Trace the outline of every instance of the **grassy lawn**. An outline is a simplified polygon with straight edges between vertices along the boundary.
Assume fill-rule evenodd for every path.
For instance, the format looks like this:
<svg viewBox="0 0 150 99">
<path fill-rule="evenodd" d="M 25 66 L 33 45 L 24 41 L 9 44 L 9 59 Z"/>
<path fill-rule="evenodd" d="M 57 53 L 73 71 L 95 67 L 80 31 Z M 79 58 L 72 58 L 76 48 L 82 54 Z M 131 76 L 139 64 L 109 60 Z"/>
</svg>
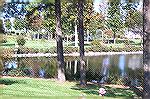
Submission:
<svg viewBox="0 0 150 99">
<path fill-rule="evenodd" d="M 57 43 L 56 45 L 56 40 L 51 40 L 47 41 L 49 40 L 39 39 L 36 39 L 32 40 L 26 40 L 26 42 L 24 46 L 26 48 L 41 49 L 49 49 L 55 47 L 56 47 Z M 16 40 L 17 36 L 8 36 L 4 38 L 8 39 L 7 40 L 7 42 L 5 43 L 0 44 L 1 47 L 6 48 L 14 48 L 16 43 L 18 42 Z M 114 44 L 105 44 L 105 47 L 111 48 L 109 47 L 118 48 L 123 48 L 127 45 L 123 43 L 116 44 L 118 43 Z M 131 40 L 133 43 L 131 43 L 137 47 L 139 47 L 142 46 L 138 44 L 142 41 L 139 39 L 135 39 Z M 73 47 L 75 46 L 75 42 L 68 42 L 68 45 L 66 41 L 63 42 L 64 47 L 66 46 Z M 91 47 L 90 43 L 92 42 L 86 42 L 85 40 L 85 48 Z"/>
<path fill-rule="evenodd" d="M 97 85 L 91 84 L 87 85 L 87 87 L 85 88 L 80 88 L 76 82 L 72 82 L 66 81 L 65 83 L 61 83 L 55 80 L 49 79 L 43 79 L 25 78 L 13 78 L 8 77 L 6 78 L 0 78 L 0 94 L 2 98 L 3 99 L 29 99 L 27 98 L 34 99 L 82 99 L 79 97 L 86 97 L 86 99 L 100 99 L 103 97 L 98 96 L 98 91 L 99 87 Z M 127 89 L 121 89 L 106 87 L 107 92 L 104 98 L 107 99 L 129 99 L 134 95 L 135 95 L 133 92 Z"/>
<path fill-rule="evenodd" d="M 24 46 L 30 48 L 40 48 L 38 49 L 50 48 L 56 46 L 56 41 L 55 40 L 51 40 L 51 41 L 39 39 L 40 40 L 26 40 L 26 42 Z M 17 44 L 16 38 L 18 37 L 14 36 L 7 36 L 6 39 L 7 37 L 7 42 L 2 44 L 2 47 L 7 48 L 11 48 L 16 47 L 14 46 L 16 42 Z"/>
<path fill-rule="evenodd" d="M 51 41 L 40 39 L 39 40 L 37 39 L 33 40 L 26 40 L 26 42 L 24 46 L 28 48 L 33 48 L 44 49 L 51 48 L 56 46 L 56 40 L 49 40 Z M 7 36 L 6 39 L 7 37 L 7 42 L 0 45 L 1 46 L 4 48 L 14 48 L 15 47 L 15 43 L 17 43 L 16 39 L 18 37 L 16 36 Z M 65 43 L 64 41 L 64 46 L 67 45 L 66 41 Z M 71 43 L 70 41 L 69 44 Z"/>
<path fill-rule="evenodd" d="M 28 48 L 35 48 L 42 49 L 51 48 L 56 46 L 56 41 L 52 40 L 54 41 L 40 40 L 30 40 L 26 41 L 26 42 L 25 46 Z"/>
</svg>

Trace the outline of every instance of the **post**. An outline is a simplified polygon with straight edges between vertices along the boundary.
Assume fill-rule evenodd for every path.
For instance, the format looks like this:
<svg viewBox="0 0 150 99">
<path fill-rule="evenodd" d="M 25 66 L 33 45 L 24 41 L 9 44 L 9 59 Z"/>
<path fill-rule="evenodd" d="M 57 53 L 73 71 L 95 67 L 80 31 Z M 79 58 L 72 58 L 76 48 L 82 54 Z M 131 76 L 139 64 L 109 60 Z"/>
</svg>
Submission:
<svg viewBox="0 0 150 99">
<path fill-rule="evenodd" d="M 75 47 L 78 47 L 78 36 L 77 29 L 77 25 L 75 21 Z"/>
<path fill-rule="evenodd" d="M 74 74 L 76 74 L 77 70 L 77 60 L 73 61 L 75 62 L 74 65 Z"/>
<path fill-rule="evenodd" d="M 87 42 L 89 42 L 89 30 L 87 28 Z"/>
</svg>

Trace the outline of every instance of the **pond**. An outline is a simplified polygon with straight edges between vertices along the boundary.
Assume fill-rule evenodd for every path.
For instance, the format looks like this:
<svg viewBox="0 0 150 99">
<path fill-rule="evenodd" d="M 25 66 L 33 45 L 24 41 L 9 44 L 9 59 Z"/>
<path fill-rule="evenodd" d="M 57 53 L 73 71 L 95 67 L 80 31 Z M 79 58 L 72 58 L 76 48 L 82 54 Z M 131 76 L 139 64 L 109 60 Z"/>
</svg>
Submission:
<svg viewBox="0 0 150 99">
<path fill-rule="evenodd" d="M 127 80 L 130 80 L 133 85 L 139 86 L 142 84 L 143 78 L 143 57 L 141 53 L 141 55 L 137 54 L 138 55 L 106 55 L 85 57 L 86 69 L 86 75 L 87 81 L 94 82 L 105 83 L 105 82 L 109 83 L 118 84 L 127 83 Z M 5 69 L 3 71 L 3 75 L 9 75 L 26 76 L 35 77 L 52 78 L 56 78 L 57 76 L 57 61 L 56 63 L 57 58 L 55 57 L 37 57 L 35 58 L 23 58 L 11 59 L 3 61 Z M 65 57 L 65 71 L 66 79 L 69 80 L 79 80 L 80 76 L 79 57 Z"/>
</svg>

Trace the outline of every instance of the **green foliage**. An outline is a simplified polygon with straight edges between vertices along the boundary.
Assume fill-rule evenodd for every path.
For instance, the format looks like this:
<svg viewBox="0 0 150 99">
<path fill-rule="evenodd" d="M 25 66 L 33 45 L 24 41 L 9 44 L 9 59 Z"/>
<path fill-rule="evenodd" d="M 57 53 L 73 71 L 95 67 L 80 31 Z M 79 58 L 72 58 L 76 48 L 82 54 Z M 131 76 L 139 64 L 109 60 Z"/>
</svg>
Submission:
<svg viewBox="0 0 150 99">
<path fill-rule="evenodd" d="M 140 46 L 128 45 L 122 46 L 124 47 L 118 46 L 119 47 L 115 46 L 107 46 L 101 45 L 98 41 L 98 45 L 97 42 L 95 46 L 87 47 L 85 48 L 85 52 L 120 52 L 124 51 L 126 52 L 139 51 L 143 51 L 142 45 L 140 48 Z M 20 48 L 19 49 L 19 53 L 25 54 L 30 53 L 49 53 L 53 54 L 56 53 L 56 47 L 53 47 L 49 49 L 45 49 L 31 48 L 22 47 Z M 14 53 L 14 49 L 9 48 L 5 48 L 2 53 L 2 56 L 7 58 L 12 57 L 10 56 Z M 79 52 L 79 51 L 78 47 L 64 47 L 64 53 L 68 54 L 71 53 L 75 52 Z"/>
<path fill-rule="evenodd" d="M 12 70 L 7 74 L 10 76 L 27 76 L 23 71 L 17 70 Z"/>
<path fill-rule="evenodd" d="M 64 53 L 68 54 L 74 52 L 78 52 L 79 51 L 78 47 L 64 47 Z"/>
<path fill-rule="evenodd" d="M 124 27 L 123 20 L 122 21 L 121 16 L 122 16 L 120 12 L 121 8 L 120 10 L 121 7 L 120 0 L 116 0 L 112 1 L 113 0 L 109 1 L 108 12 L 107 18 L 108 16 L 107 23 L 107 27 L 110 29 L 112 29 L 114 36 L 113 34 L 113 38 L 116 38 L 116 34 L 121 33 L 122 35 Z"/>
<path fill-rule="evenodd" d="M 28 48 L 23 46 L 19 48 L 19 53 L 25 54 L 32 53 L 53 53 L 51 54 L 56 53 L 56 47 L 53 47 L 49 49 L 50 48 L 44 49 L 32 48 Z"/>
<path fill-rule="evenodd" d="M 8 18 L 5 22 L 5 26 L 8 30 L 11 29 L 11 23 L 9 19 Z"/>
<path fill-rule="evenodd" d="M 128 46 L 120 47 L 115 47 L 109 46 L 111 47 L 105 46 L 96 46 L 88 47 L 84 50 L 87 52 L 122 52 L 123 51 L 128 52 L 141 51 L 143 50 L 143 48 L 138 46 L 126 45 Z"/>
<path fill-rule="evenodd" d="M 1 78 L 0 81 L 1 84 L 5 84 L 6 87 L 0 89 L 3 93 L 3 97 L 6 99 L 11 99 L 9 98 L 16 99 L 25 99 L 29 98 L 34 99 L 39 98 L 39 97 L 43 99 L 49 99 L 49 96 L 52 98 L 63 99 L 75 99 L 79 98 L 79 96 L 84 94 L 85 95 L 87 99 L 93 99 L 91 98 L 98 99 L 101 97 L 97 95 L 99 94 L 98 93 L 99 85 L 94 84 L 90 84 L 83 88 L 79 87 L 77 83 L 75 82 L 66 82 L 62 84 L 54 80 L 39 79 L 27 78 Z M 136 96 L 133 91 L 132 91 L 128 89 L 117 88 L 109 87 L 105 86 L 106 92 L 107 92 L 105 96 L 103 96 L 103 98 L 110 99 L 114 98 L 118 99 L 122 99 L 126 98 L 130 99 L 132 97 Z M 48 96 L 48 97 L 45 97 L 45 95 Z M 72 96 L 70 97 L 67 96 Z M 76 97 L 73 96 L 78 96 Z M 10 94 L 11 92 L 11 96 Z"/>
<path fill-rule="evenodd" d="M 125 22 L 126 27 L 131 28 L 129 29 L 142 28 L 143 24 L 143 18 L 142 20 L 143 17 L 141 13 L 142 12 L 140 12 L 136 10 L 130 10 L 126 20 L 126 24 Z"/>
<path fill-rule="evenodd" d="M 56 61 L 52 60 L 50 61 L 49 61 L 45 64 L 44 68 L 45 72 L 46 72 L 45 77 L 49 78 L 53 78 L 56 77 L 57 73 Z"/>
<path fill-rule="evenodd" d="M 26 19 L 16 18 L 14 22 L 14 27 L 16 30 L 20 30 L 26 28 L 27 26 L 27 22 L 24 20 Z"/>
<path fill-rule="evenodd" d="M 74 34 L 74 29 L 75 23 L 77 19 L 77 15 L 76 17 L 77 13 L 77 6 L 75 2 L 68 1 L 64 1 L 60 4 L 62 5 L 61 9 L 62 13 L 62 31 L 66 36 L 66 34 L 69 35 Z"/>
<path fill-rule="evenodd" d="M 91 43 L 92 46 L 104 46 L 102 41 L 100 40 L 93 40 Z"/>
<path fill-rule="evenodd" d="M 18 45 L 22 45 L 21 46 L 25 45 L 26 41 L 24 37 L 20 36 L 17 38 L 17 41 Z"/>
</svg>

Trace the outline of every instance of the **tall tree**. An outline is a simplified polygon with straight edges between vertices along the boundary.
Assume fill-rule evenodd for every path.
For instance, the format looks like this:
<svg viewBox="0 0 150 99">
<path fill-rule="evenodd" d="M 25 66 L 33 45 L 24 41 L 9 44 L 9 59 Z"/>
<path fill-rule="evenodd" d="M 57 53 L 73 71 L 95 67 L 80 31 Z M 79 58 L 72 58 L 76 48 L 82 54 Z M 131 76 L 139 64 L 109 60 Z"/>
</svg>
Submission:
<svg viewBox="0 0 150 99">
<path fill-rule="evenodd" d="M 55 7 L 56 21 L 56 29 L 57 39 L 56 37 L 57 45 L 57 54 L 58 68 L 58 79 L 59 81 L 64 82 L 66 80 L 65 76 L 64 63 L 63 48 L 62 32 L 61 29 L 61 5 L 60 0 L 55 0 Z"/>
<path fill-rule="evenodd" d="M 122 5 L 122 7 L 124 14 L 123 16 L 125 17 L 125 26 L 129 31 L 133 31 L 134 33 L 139 32 L 141 32 L 142 35 L 143 25 L 143 19 L 142 21 L 143 17 L 142 19 L 143 16 L 139 9 L 137 9 L 137 4 L 142 0 L 125 0 L 125 3 L 123 7 Z"/>
<path fill-rule="evenodd" d="M 86 71 L 84 59 L 84 33 L 83 18 L 83 10 L 84 0 L 78 0 L 78 19 L 77 17 L 78 21 L 78 25 L 79 37 L 80 53 L 80 84 L 81 86 L 85 86 L 86 84 Z"/>
<path fill-rule="evenodd" d="M 53 9 L 55 9 L 56 24 L 55 28 L 56 26 L 56 34 L 57 50 L 57 57 L 58 73 L 57 71 L 58 75 L 58 80 L 62 82 L 66 81 L 65 75 L 64 64 L 63 48 L 63 43 L 62 34 L 63 36 L 61 28 L 62 27 L 61 24 L 61 4 L 60 0 L 39 0 L 35 2 L 39 3 L 38 4 L 38 5 L 32 8 L 31 9 L 27 14 L 26 16 L 29 18 L 31 17 L 31 23 L 35 23 L 33 22 L 37 20 L 32 19 L 34 18 L 33 13 L 35 13 L 38 9 L 43 8 L 44 8 L 44 11 L 46 11 L 45 16 L 45 17 L 49 18 L 49 16 L 51 13 L 49 13 L 49 11 L 53 11 L 53 10 L 52 6 L 56 7 Z M 51 22 L 53 23 L 47 24 L 44 23 L 44 26 L 50 26 L 54 24 L 55 22 Z M 50 15 L 50 18 L 53 18 L 53 14 L 51 17 Z M 38 15 L 37 18 L 35 15 L 35 19 L 36 18 L 38 19 Z M 39 24 L 38 23 L 36 24 L 35 25 L 35 26 Z M 55 3 L 55 4 L 52 3 L 56 2 Z M 30 24 L 30 19 L 29 22 Z M 47 20 L 46 22 L 48 22 Z"/>
<path fill-rule="evenodd" d="M 108 5 L 109 3 L 108 11 L 107 20 L 107 24 L 108 28 L 110 28 L 113 32 L 113 40 L 115 44 L 116 34 L 117 36 L 117 34 L 122 32 L 123 26 L 122 19 L 121 21 L 120 7 L 120 0 L 109 0 L 109 1 Z"/>
<path fill-rule="evenodd" d="M 144 26 L 143 24 L 144 39 L 144 86 L 143 99 L 149 99 L 150 97 L 150 58 L 149 60 L 150 56 L 150 44 L 149 40 L 150 36 L 150 0 L 144 0 L 143 5 L 143 11 L 144 19 L 143 17 L 144 21 L 143 19 Z"/>
</svg>

